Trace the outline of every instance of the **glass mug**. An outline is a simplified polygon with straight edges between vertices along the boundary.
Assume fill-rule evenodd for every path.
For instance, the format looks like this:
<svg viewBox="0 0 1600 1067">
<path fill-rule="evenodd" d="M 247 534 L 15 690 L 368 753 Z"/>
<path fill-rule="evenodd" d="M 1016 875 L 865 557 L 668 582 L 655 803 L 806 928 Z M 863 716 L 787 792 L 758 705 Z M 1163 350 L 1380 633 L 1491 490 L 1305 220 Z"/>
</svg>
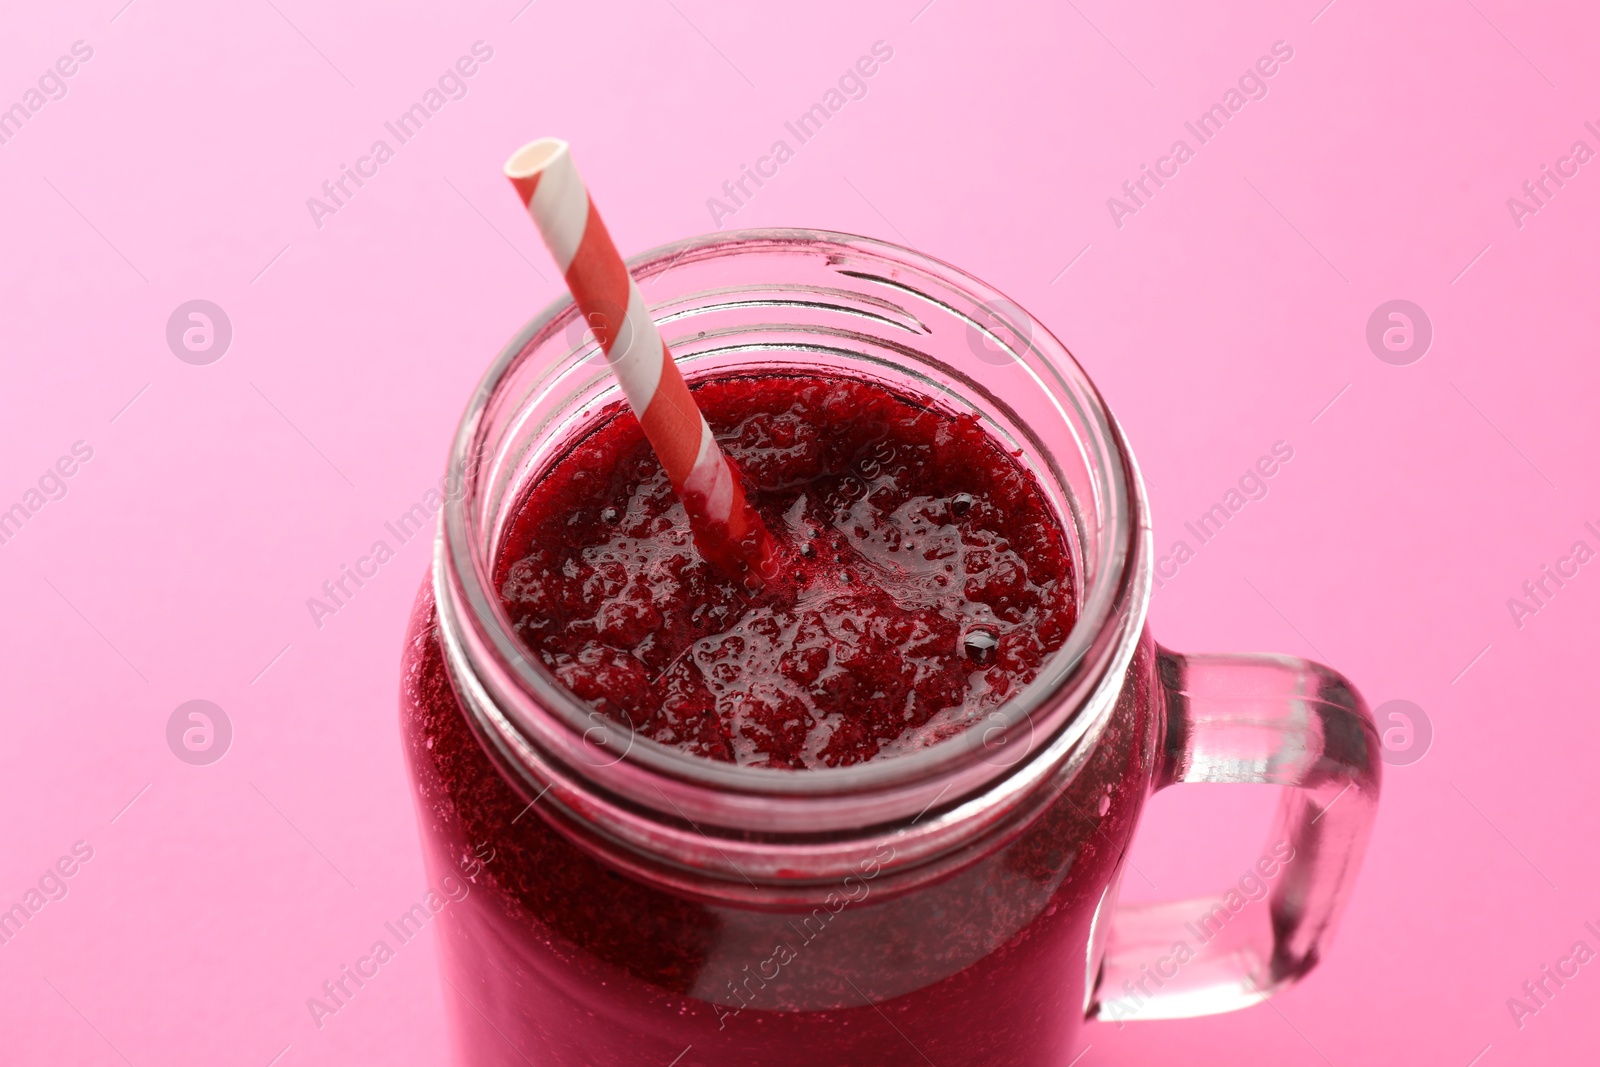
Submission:
<svg viewBox="0 0 1600 1067">
<path fill-rule="evenodd" d="M 472 398 L 456 436 L 434 565 L 411 618 L 403 669 L 402 724 L 432 884 L 456 887 L 437 914 L 447 1002 L 462 1063 L 553 1066 L 918 1065 L 1037 1067 L 1069 1061 L 1082 1020 L 1186 1017 L 1246 1007 L 1299 980 L 1326 951 L 1366 846 L 1380 785 L 1380 744 L 1366 703 L 1341 675 L 1309 661 L 1272 655 L 1180 655 L 1157 646 L 1144 627 L 1153 574 L 1145 489 L 1120 431 L 1082 370 L 1047 329 L 973 277 L 913 251 L 858 236 L 770 229 L 703 236 L 643 255 L 629 265 L 686 378 L 789 371 L 854 376 L 932 398 L 949 411 L 972 414 L 1031 470 L 1070 537 L 1080 614 L 1075 628 L 1029 686 L 968 732 L 908 755 L 841 768 L 795 771 L 719 764 L 647 741 L 583 705 L 521 651 L 491 582 L 497 550 L 527 486 L 549 469 L 619 391 L 569 298 L 548 307 L 507 345 Z M 1284 784 L 1274 838 L 1240 886 L 1213 900 L 1119 906 L 1117 896 L 1130 839 L 1149 793 L 1183 781 Z"/>
</svg>

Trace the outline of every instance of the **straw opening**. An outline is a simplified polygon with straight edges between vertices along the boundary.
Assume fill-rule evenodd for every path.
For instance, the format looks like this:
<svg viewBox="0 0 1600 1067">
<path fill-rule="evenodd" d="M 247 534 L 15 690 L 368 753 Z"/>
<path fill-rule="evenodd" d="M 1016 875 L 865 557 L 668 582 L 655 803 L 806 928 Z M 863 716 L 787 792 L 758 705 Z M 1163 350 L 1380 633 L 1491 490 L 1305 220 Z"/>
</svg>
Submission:
<svg viewBox="0 0 1600 1067">
<path fill-rule="evenodd" d="M 558 138 L 546 137 L 529 143 L 516 151 L 505 164 L 504 171 L 507 176 L 513 178 L 528 178 L 536 175 L 545 169 L 568 149 L 568 142 Z"/>
</svg>

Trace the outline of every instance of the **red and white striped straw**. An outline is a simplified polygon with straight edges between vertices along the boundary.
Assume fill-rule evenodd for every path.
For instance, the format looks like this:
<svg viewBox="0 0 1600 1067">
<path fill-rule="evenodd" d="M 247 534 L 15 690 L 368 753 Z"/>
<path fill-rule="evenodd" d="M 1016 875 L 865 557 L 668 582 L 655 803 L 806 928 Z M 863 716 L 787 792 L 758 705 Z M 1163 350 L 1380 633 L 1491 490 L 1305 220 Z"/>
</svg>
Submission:
<svg viewBox="0 0 1600 1067">
<path fill-rule="evenodd" d="M 504 169 L 538 227 L 580 311 L 598 341 L 648 439 L 685 506 L 700 554 L 741 581 L 769 579 L 777 572 L 771 537 L 747 499 L 737 470 L 721 450 L 664 343 L 571 158 L 567 142 L 545 137 L 522 147 L 508 160 Z"/>
</svg>

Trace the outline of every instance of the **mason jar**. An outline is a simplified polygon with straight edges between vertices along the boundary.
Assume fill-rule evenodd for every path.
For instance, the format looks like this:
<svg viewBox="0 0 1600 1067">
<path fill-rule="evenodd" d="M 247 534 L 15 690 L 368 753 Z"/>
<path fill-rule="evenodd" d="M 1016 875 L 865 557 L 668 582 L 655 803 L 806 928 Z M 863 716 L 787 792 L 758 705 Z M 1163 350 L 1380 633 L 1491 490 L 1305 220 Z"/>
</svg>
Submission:
<svg viewBox="0 0 1600 1067">
<path fill-rule="evenodd" d="M 466 892 L 437 913 L 445 995 L 461 1063 L 554 1066 L 1036 1067 L 1069 1062 L 1086 1019 L 1138 1020 L 1214 1013 L 1252 1005 L 1301 978 L 1325 953 L 1365 848 L 1379 791 L 1380 745 L 1366 704 L 1340 674 L 1298 658 L 1262 655 L 1183 656 L 1158 646 L 1145 628 L 1153 568 L 1146 493 L 1122 433 L 1081 368 L 1043 325 L 980 281 L 917 252 L 866 238 L 818 231 L 766 230 L 707 235 L 641 255 L 629 265 L 689 384 L 735 374 L 851 376 L 974 418 L 1031 473 L 1068 536 L 1079 618 L 1030 684 L 965 732 L 912 753 L 845 767 L 799 771 L 715 763 L 645 739 L 583 704 L 520 646 L 492 581 L 504 535 L 524 497 L 618 399 L 618 388 L 570 299 L 557 300 L 511 339 L 472 396 L 454 441 L 433 569 L 416 602 L 403 657 L 402 726 L 430 879 L 463 878 Z M 1274 832 L 1239 884 L 1211 899 L 1119 906 L 1128 848 L 1147 795 L 1183 781 L 1283 784 Z"/>
</svg>

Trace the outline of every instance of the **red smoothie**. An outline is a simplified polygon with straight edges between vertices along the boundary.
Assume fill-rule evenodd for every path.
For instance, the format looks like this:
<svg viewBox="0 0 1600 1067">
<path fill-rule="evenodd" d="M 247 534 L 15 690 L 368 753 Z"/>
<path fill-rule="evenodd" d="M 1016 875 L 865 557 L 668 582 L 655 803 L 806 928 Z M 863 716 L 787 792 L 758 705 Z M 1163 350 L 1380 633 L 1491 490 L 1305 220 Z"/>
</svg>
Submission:
<svg viewBox="0 0 1600 1067">
<path fill-rule="evenodd" d="M 947 415 L 873 385 L 848 379 L 737 377 L 700 384 L 694 396 L 747 483 L 748 498 L 777 540 L 784 565 L 778 578 L 752 594 L 699 557 L 692 546 L 685 512 L 634 418 L 612 414 L 533 488 L 510 531 L 496 576 L 503 603 L 521 639 L 573 693 L 645 737 L 714 760 L 795 769 L 844 766 L 920 747 L 959 733 L 1033 679 L 1042 660 L 1062 644 L 1074 620 L 1070 556 L 1036 482 L 972 418 Z"/>
<path fill-rule="evenodd" d="M 694 394 L 781 549 L 781 574 L 756 592 L 739 587 L 696 555 L 683 510 L 629 411 L 598 412 L 585 435 L 534 484 L 503 539 L 494 574 L 504 607 L 525 647 L 577 696 L 642 736 L 710 760 L 804 771 L 894 758 L 965 730 L 1029 683 L 1076 617 L 1067 538 L 1034 478 L 972 419 L 855 379 L 749 375 L 700 383 Z M 937 878 L 863 869 L 852 890 L 802 905 L 751 907 L 714 889 L 686 894 L 605 863 L 582 822 L 513 788 L 472 729 L 443 662 L 430 586 L 425 586 L 412 619 L 403 684 L 403 722 L 433 878 L 456 872 L 471 879 L 468 897 L 439 914 L 447 991 L 466 1063 L 602 1067 L 763 1065 L 1033 1067 L 1070 1060 L 1085 1007 L 1091 925 L 1136 822 L 1156 755 L 1150 708 L 1151 645 L 1142 643 L 1117 706 L 1083 767 L 1045 784 L 1024 817 L 944 860 Z"/>
</svg>

